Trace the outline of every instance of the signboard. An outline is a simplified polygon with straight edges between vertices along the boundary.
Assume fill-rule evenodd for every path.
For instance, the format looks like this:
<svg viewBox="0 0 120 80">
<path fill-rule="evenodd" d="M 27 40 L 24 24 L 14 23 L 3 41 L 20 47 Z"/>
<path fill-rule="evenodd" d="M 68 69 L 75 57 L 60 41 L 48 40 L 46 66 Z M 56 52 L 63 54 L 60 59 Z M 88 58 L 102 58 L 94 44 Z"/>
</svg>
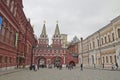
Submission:
<svg viewBox="0 0 120 80">
<path fill-rule="evenodd" d="M 2 17 L 0 15 L 0 31 L 2 27 Z"/>
</svg>

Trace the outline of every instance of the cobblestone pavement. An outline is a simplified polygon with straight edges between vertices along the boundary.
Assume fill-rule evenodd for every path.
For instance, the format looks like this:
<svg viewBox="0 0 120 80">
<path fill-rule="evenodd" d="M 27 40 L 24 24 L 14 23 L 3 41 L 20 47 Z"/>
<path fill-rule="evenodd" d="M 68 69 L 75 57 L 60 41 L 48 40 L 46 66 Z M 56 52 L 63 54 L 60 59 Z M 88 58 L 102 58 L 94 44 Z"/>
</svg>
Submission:
<svg viewBox="0 0 120 80">
<path fill-rule="evenodd" d="M 46 69 L 39 69 L 38 71 L 28 70 L 24 70 L 19 72 L 15 72 L 13 73 L 0 76 L 0 80 L 120 80 L 120 71 L 116 71 L 104 70 L 97 70 L 89 69 L 85 69 L 82 71 L 81 72 L 79 68 L 72 69 L 74 70 L 69 70 L 64 68 L 61 70 L 55 69 L 57 68 L 50 69 L 44 68 Z"/>
</svg>

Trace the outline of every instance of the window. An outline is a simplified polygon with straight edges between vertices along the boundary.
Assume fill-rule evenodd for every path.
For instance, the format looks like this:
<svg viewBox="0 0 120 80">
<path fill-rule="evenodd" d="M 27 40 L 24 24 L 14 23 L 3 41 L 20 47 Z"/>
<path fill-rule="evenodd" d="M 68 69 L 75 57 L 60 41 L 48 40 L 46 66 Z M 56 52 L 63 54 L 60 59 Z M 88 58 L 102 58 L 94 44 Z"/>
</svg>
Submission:
<svg viewBox="0 0 120 80">
<path fill-rule="evenodd" d="M 14 14 L 15 17 L 17 12 L 17 7 L 15 7 Z"/>
<path fill-rule="evenodd" d="M 14 45 L 14 31 L 12 31 L 11 36 L 11 45 Z"/>
<path fill-rule="evenodd" d="M 7 23 L 3 22 L 2 32 L 2 36 L 6 35 L 5 34 L 5 30 L 6 24 Z"/>
<path fill-rule="evenodd" d="M 0 63 L 2 63 L 2 56 L 0 56 Z"/>
<path fill-rule="evenodd" d="M 108 35 L 108 42 L 110 42 L 110 35 Z"/>
<path fill-rule="evenodd" d="M 112 63 L 112 56 L 110 56 L 110 63 Z"/>
<path fill-rule="evenodd" d="M 118 38 L 120 38 L 120 29 L 118 29 Z"/>
<path fill-rule="evenodd" d="M 90 44 L 90 50 L 91 48 L 91 42 Z"/>
<path fill-rule="evenodd" d="M 13 11 L 14 5 L 14 1 L 12 1 L 11 4 L 11 9 L 10 9 L 12 13 Z"/>
<path fill-rule="evenodd" d="M 9 63 L 12 63 L 12 58 L 10 56 L 9 61 Z"/>
<path fill-rule="evenodd" d="M 9 6 L 10 2 L 10 0 L 7 0 L 7 6 Z"/>
<path fill-rule="evenodd" d="M 116 55 L 114 56 L 115 64 L 117 62 Z"/>
<path fill-rule="evenodd" d="M 99 46 L 100 46 L 99 42 L 99 38 L 97 41 L 98 45 Z"/>
<path fill-rule="evenodd" d="M 16 35 L 14 33 L 13 35 L 13 46 L 15 46 L 16 39 Z"/>
<path fill-rule="evenodd" d="M 107 41 L 106 37 L 104 37 L 105 39 L 105 43 L 107 43 Z"/>
<path fill-rule="evenodd" d="M 114 41 L 115 40 L 114 37 L 114 33 L 112 33 L 112 40 Z"/>
<path fill-rule="evenodd" d="M 5 63 L 7 63 L 8 57 L 6 56 L 4 60 L 5 60 Z"/>
<path fill-rule="evenodd" d="M 10 39 L 10 46 L 12 42 L 11 37 L 12 39 L 12 32 L 10 30 L 10 36 L 9 41 Z"/>
<path fill-rule="evenodd" d="M 108 56 L 106 56 L 106 63 L 108 63 Z"/>
<path fill-rule="evenodd" d="M 103 44 L 103 38 L 101 38 L 102 46 Z"/>
<path fill-rule="evenodd" d="M 10 31 L 8 26 L 8 29 L 6 31 L 6 39 L 7 43 L 9 43 Z"/>
<path fill-rule="evenodd" d="M 95 42 L 93 40 L 93 48 L 95 48 Z"/>
<path fill-rule="evenodd" d="M 1 33 L 1 39 L 0 40 L 3 41 L 4 41 L 5 29 L 6 24 L 7 23 L 3 22 Z"/>
</svg>

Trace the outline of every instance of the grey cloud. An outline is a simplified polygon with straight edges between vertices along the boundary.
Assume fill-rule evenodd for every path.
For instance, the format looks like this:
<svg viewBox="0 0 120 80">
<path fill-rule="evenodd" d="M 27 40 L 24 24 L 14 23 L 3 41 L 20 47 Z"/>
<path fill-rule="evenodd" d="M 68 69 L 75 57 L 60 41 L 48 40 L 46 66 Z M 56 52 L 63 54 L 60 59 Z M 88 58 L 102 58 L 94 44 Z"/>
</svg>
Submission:
<svg viewBox="0 0 120 80">
<path fill-rule="evenodd" d="M 59 26 L 61 33 L 69 34 L 68 35 L 68 39 L 70 40 L 75 35 L 77 35 L 79 37 L 84 37 L 84 38 L 90 35 L 102 27 L 103 27 L 109 23 L 110 21 L 111 20 L 119 15 L 120 15 L 120 4 L 119 6 L 120 0 L 28 0 L 23 0 L 24 5 L 24 9 L 26 16 L 31 18 L 31 21 L 33 25 L 35 25 L 34 31 L 35 29 L 35 34 L 39 37 L 41 30 L 43 26 L 43 20 L 46 20 L 46 24 L 47 32 L 50 38 L 51 38 L 54 33 L 54 31 L 56 24 L 56 20 L 60 21 L 59 22 Z"/>
</svg>

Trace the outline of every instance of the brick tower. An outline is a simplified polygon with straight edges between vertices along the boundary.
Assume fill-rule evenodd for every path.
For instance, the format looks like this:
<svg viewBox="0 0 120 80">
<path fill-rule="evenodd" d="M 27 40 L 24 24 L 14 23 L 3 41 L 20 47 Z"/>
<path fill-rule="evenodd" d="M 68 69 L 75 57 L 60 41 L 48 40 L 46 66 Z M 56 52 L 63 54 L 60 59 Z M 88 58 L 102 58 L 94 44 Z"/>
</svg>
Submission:
<svg viewBox="0 0 120 80">
<path fill-rule="evenodd" d="M 57 21 L 56 27 L 52 40 L 52 47 L 55 48 L 61 48 L 61 35 L 59 29 L 58 23 Z"/>
<path fill-rule="evenodd" d="M 46 31 L 45 20 L 44 23 L 41 35 L 40 36 L 38 46 L 41 47 L 48 47 L 49 43 L 48 37 Z"/>
</svg>

